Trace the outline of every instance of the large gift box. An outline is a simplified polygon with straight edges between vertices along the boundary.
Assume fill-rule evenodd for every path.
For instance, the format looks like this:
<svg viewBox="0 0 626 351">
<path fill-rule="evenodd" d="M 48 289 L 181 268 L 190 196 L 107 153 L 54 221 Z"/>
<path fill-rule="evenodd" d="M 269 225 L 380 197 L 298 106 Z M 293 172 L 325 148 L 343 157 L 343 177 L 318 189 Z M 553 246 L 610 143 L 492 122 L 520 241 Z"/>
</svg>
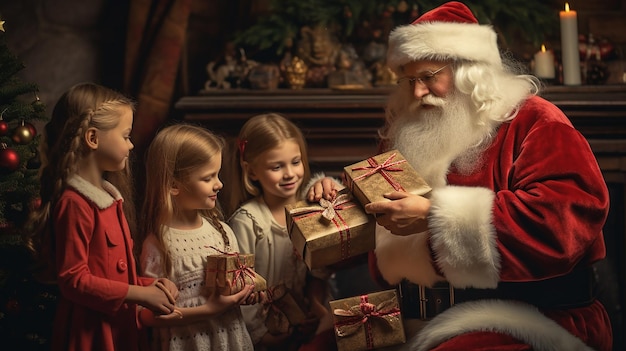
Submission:
<svg viewBox="0 0 626 351">
<path fill-rule="evenodd" d="M 344 167 L 347 183 L 349 188 L 362 205 L 374 202 L 386 200 L 383 196 L 383 194 L 395 191 L 401 191 L 419 195 L 424 195 L 431 191 L 431 187 L 426 182 L 411 166 L 406 160 L 402 154 L 396 150 L 391 151 L 374 156 L 360 162 Z"/>
<path fill-rule="evenodd" d="M 333 313 L 335 336 L 339 351 L 356 351 L 373 349 L 405 343 L 406 338 L 396 290 L 387 290 L 364 295 L 330 301 L 330 306 Z"/>
<path fill-rule="evenodd" d="M 354 201 L 349 193 L 341 193 L 332 201 L 321 199 L 319 203 L 311 203 L 304 201 L 300 201 L 285 207 L 289 234 L 294 247 L 303 260 L 310 269 L 325 267 L 373 250 L 375 246 L 375 218 L 371 215 L 366 214 L 360 205 Z"/>
<path fill-rule="evenodd" d="M 216 288 L 222 295 L 231 295 L 241 291 L 247 285 L 254 284 L 254 293 L 266 290 L 266 280 L 254 271 L 254 254 L 230 253 L 221 253 L 207 256 L 206 279 L 206 287 L 211 291 Z"/>
<path fill-rule="evenodd" d="M 289 290 L 283 283 L 268 289 L 267 293 L 269 302 L 265 304 L 266 314 L 265 324 L 270 334 L 281 334 L 289 332 L 290 327 L 302 324 L 307 318 L 304 308 L 298 303 Z"/>
</svg>

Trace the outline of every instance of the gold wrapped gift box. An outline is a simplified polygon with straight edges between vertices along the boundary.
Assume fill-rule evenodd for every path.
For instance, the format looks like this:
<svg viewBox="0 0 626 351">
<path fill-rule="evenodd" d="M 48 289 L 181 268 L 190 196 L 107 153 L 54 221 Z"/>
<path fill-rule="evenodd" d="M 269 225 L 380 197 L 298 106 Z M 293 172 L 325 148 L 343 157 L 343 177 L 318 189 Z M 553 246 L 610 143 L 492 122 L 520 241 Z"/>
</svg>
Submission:
<svg viewBox="0 0 626 351">
<path fill-rule="evenodd" d="M 407 342 L 396 290 L 386 290 L 365 295 L 330 301 L 330 306 L 333 313 L 335 336 L 339 351 L 356 351 L 373 349 L 401 344 Z"/>
<path fill-rule="evenodd" d="M 260 292 L 266 290 L 266 280 L 254 271 L 254 254 L 231 253 L 215 254 L 207 256 L 206 279 L 206 287 L 211 291 L 216 288 L 223 295 L 231 295 L 241 291 L 245 285 L 254 284 L 254 292 Z"/>
<path fill-rule="evenodd" d="M 375 220 L 373 216 L 366 214 L 360 205 L 353 200 L 350 194 L 344 193 L 338 195 L 333 202 L 322 199 L 319 204 L 302 201 L 286 206 L 287 224 L 290 237 L 295 249 L 309 268 L 309 269 L 322 268 L 370 251 L 375 248 Z"/>
<path fill-rule="evenodd" d="M 431 187 L 426 182 L 411 166 L 406 160 L 402 154 L 396 150 L 391 151 L 380 154 L 354 164 L 344 167 L 348 187 L 353 194 L 359 201 L 363 205 L 373 202 L 386 200 L 383 196 L 383 194 L 395 191 L 402 191 L 418 195 L 424 195 L 431 191 Z"/>
<path fill-rule="evenodd" d="M 298 303 L 285 285 L 281 284 L 269 289 L 268 291 L 269 301 L 264 307 L 266 308 L 266 315 L 265 324 L 270 334 L 279 334 L 288 333 L 291 327 L 301 324 L 305 321 L 307 317 L 303 307 Z"/>
</svg>

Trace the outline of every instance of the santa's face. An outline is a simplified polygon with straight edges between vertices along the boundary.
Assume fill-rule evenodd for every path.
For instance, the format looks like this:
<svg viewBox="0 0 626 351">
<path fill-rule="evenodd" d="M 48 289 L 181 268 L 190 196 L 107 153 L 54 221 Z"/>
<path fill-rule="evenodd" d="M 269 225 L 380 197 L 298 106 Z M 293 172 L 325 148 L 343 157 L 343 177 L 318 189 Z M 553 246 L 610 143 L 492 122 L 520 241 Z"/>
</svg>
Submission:
<svg viewBox="0 0 626 351">
<path fill-rule="evenodd" d="M 453 78 L 451 66 L 449 62 L 427 60 L 425 61 L 416 61 L 408 63 L 402 67 L 402 75 L 399 79 L 401 88 L 410 91 L 413 96 L 416 100 L 420 100 L 429 95 L 442 98 L 446 97 L 453 89 Z M 424 102 L 423 108 L 428 108 L 431 106 Z"/>
<path fill-rule="evenodd" d="M 433 186 L 445 185 L 446 174 L 453 162 L 463 172 L 471 172 L 478 163 L 484 140 L 492 132 L 491 127 L 477 124 L 476 110 L 469 95 L 460 93 L 454 86 L 451 68 L 445 67 L 434 81 L 418 86 L 417 81 L 411 92 L 401 88 L 394 92 L 390 100 L 390 108 L 397 112 L 390 129 L 390 135 L 394 148 L 398 149 L 419 173 Z M 421 61 L 405 65 L 405 71 L 414 70 L 416 76 L 425 70 L 436 70 L 440 67 L 428 61 Z"/>
</svg>

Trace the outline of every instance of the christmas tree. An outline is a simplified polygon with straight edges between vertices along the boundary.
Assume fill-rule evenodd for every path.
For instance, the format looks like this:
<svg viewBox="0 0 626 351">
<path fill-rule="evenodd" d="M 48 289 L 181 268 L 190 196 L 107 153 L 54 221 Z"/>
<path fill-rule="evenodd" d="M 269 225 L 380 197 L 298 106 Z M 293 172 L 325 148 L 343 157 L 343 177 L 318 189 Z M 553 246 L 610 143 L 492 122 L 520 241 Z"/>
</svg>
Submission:
<svg viewBox="0 0 626 351">
<path fill-rule="evenodd" d="M 12 345 L 15 350 L 41 350 L 48 349 L 57 292 L 56 287 L 37 282 L 31 274 L 32 257 L 21 238 L 31 209 L 37 205 L 39 188 L 38 171 L 40 164 L 38 153 L 39 134 L 35 126 L 37 121 L 46 121 L 45 106 L 38 98 L 36 84 L 22 82 L 16 75 L 26 67 L 11 51 L 5 43 L 5 22 L 0 17 L 0 339 L 4 345 Z"/>
<path fill-rule="evenodd" d="M 29 210 L 35 204 L 38 194 L 38 179 L 37 174 L 40 163 L 37 149 L 40 136 L 37 132 L 33 122 L 38 120 L 43 122 L 46 118 L 44 105 L 37 96 L 37 86 L 32 83 L 21 82 L 16 76 L 25 66 L 13 55 L 5 43 L 4 31 L 0 29 L 0 190 L 0 226 L 4 234 L 19 234 L 20 229 L 28 218 Z"/>
</svg>

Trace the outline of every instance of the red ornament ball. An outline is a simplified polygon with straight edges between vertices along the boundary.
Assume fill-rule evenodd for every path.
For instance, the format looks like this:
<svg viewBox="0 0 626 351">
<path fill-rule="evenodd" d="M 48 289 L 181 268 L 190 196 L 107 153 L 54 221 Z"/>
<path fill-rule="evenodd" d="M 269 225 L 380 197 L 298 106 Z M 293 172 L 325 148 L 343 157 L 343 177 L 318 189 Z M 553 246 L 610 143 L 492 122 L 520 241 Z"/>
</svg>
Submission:
<svg viewBox="0 0 626 351">
<path fill-rule="evenodd" d="M 0 136 L 3 136 L 7 134 L 9 130 L 9 124 L 5 121 L 0 119 Z"/>
<path fill-rule="evenodd" d="M 35 197 L 35 198 L 31 200 L 30 205 L 30 209 L 33 210 L 38 210 L 41 205 L 42 201 L 40 197 Z"/>
<path fill-rule="evenodd" d="M 5 146 L 4 148 L 0 148 L 0 169 L 3 170 L 13 171 L 17 170 L 20 164 L 19 154 L 14 150 Z"/>
</svg>

